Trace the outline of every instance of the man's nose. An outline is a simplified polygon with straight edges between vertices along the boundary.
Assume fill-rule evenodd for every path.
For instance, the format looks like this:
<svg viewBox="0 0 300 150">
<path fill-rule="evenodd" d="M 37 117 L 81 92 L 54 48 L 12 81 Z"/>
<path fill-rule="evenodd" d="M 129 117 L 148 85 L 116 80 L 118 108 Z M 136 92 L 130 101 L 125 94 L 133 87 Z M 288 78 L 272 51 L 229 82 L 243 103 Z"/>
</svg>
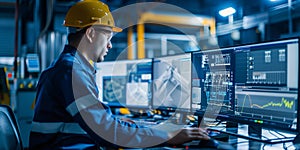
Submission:
<svg viewBox="0 0 300 150">
<path fill-rule="evenodd" d="M 110 49 L 112 48 L 112 44 L 110 40 L 107 45 L 107 48 Z"/>
</svg>

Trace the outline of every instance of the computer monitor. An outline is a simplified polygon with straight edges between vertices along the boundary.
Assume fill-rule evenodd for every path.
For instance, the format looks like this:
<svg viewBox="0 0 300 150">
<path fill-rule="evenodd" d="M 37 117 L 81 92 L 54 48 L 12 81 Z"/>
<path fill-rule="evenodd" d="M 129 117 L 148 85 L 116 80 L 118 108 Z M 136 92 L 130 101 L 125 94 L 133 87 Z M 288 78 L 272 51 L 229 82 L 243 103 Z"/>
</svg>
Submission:
<svg viewBox="0 0 300 150">
<path fill-rule="evenodd" d="M 145 108 L 150 108 L 150 102 L 152 98 L 151 90 L 152 78 L 152 59 L 143 59 L 141 60 L 122 60 L 110 62 L 102 62 L 97 65 L 97 75 L 96 80 L 98 85 L 99 91 L 99 96 L 102 101 L 110 106 L 115 107 Z"/>
<path fill-rule="evenodd" d="M 274 129 L 282 129 L 288 131 L 292 131 L 299 132 L 299 123 L 297 123 L 299 118 L 298 102 L 299 98 L 299 88 L 298 90 L 299 82 L 299 38 L 293 39 L 285 39 L 276 41 L 240 46 L 234 48 L 235 58 L 235 96 L 234 94 L 235 100 L 234 113 L 227 118 L 227 119 L 242 123 L 246 123 L 254 126 L 267 127 Z"/>
<path fill-rule="evenodd" d="M 153 109 L 156 109 L 172 111 L 190 111 L 191 105 L 191 64 L 191 53 L 183 53 L 185 54 L 180 54 L 169 56 L 165 56 L 153 59 L 153 94 L 152 105 Z"/>
<path fill-rule="evenodd" d="M 200 110 L 198 114 L 221 121 L 227 121 L 227 127 L 237 126 L 239 123 L 248 125 L 248 135 L 240 134 L 231 130 L 225 130 L 211 127 L 210 130 L 218 130 L 219 132 L 266 143 L 279 143 L 293 140 L 293 136 L 286 136 L 275 131 L 278 134 L 272 137 L 262 136 L 266 129 L 285 131 L 291 132 L 299 134 L 300 125 L 298 121 L 299 119 L 299 87 L 299 38 L 294 38 L 290 39 L 285 39 L 274 41 L 232 47 L 215 50 L 211 50 L 193 53 L 192 90 L 192 106 L 193 110 Z"/>
<path fill-rule="evenodd" d="M 225 48 L 223 49 L 218 49 L 196 52 L 192 54 L 192 63 L 193 61 L 192 70 L 192 112 L 199 112 L 206 113 L 206 117 L 211 116 L 209 117 L 216 118 L 218 114 L 226 113 L 232 110 L 234 103 L 234 68 L 232 64 L 234 60 L 233 57 L 233 48 Z"/>
<path fill-rule="evenodd" d="M 27 54 L 26 57 L 26 62 L 27 70 L 29 73 L 33 73 L 40 72 L 40 64 L 38 54 Z"/>
</svg>

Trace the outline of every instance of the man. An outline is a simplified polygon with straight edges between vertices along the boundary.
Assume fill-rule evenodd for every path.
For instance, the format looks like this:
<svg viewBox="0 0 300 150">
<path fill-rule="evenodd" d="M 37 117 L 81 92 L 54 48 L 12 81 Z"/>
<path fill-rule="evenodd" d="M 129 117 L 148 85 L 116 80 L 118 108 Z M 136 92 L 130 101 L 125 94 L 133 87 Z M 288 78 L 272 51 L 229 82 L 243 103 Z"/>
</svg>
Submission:
<svg viewBox="0 0 300 150">
<path fill-rule="evenodd" d="M 96 71 L 94 67 L 94 62 L 100 62 L 104 60 L 104 56 L 108 53 L 108 49 L 112 48 L 111 40 L 113 32 L 120 32 L 122 29 L 115 27 L 113 19 L 108 7 L 103 3 L 96 0 L 86 0 L 77 3 L 71 7 L 66 16 L 64 24 L 69 29 L 68 42 L 59 58 L 48 68 L 41 74 L 37 89 L 35 112 L 30 137 L 30 149 L 96 149 L 103 147 L 148 147 L 166 144 L 181 144 L 196 139 L 209 139 L 206 132 L 202 129 L 198 128 L 186 128 L 171 132 L 167 132 L 157 128 L 146 128 L 138 126 L 133 123 L 123 121 L 117 118 L 111 113 L 110 108 L 98 100 L 98 89 L 95 80 Z"/>
</svg>

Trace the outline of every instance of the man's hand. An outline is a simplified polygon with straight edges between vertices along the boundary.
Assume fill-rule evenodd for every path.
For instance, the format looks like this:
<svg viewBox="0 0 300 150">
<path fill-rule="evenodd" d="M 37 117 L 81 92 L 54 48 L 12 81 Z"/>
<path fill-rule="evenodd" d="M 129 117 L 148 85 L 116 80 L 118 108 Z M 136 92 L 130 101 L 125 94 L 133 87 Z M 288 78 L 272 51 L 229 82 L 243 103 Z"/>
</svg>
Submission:
<svg viewBox="0 0 300 150">
<path fill-rule="evenodd" d="M 175 145 L 177 145 L 192 141 L 193 140 L 209 140 L 210 138 L 205 130 L 201 128 L 184 128 L 179 131 L 171 133 L 170 136 L 172 137 L 168 142 L 168 144 Z"/>
</svg>

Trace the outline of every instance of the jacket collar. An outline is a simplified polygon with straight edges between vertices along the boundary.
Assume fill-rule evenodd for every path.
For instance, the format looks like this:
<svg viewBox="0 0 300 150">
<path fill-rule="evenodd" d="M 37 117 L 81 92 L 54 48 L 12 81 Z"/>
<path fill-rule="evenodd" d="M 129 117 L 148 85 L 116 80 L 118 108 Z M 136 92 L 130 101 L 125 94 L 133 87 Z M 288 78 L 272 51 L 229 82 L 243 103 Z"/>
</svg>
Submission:
<svg viewBox="0 0 300 150">
<path fill-rule="evenodd" d="M 78 49 L 70 45 L 66 45 L 64 50 L 63 53 L 69 53 L 76 58 L 79 62 L 79 63 L 83 65 L 83 69 L 84 68 L 90 71 L 94 74 L 96 73 L 96 69 L 95 69 L 96 67 L 95 66 L 90 64 L 86 58 L 82 55 L 82 53 L 77 50 Z"/>
</svg>

